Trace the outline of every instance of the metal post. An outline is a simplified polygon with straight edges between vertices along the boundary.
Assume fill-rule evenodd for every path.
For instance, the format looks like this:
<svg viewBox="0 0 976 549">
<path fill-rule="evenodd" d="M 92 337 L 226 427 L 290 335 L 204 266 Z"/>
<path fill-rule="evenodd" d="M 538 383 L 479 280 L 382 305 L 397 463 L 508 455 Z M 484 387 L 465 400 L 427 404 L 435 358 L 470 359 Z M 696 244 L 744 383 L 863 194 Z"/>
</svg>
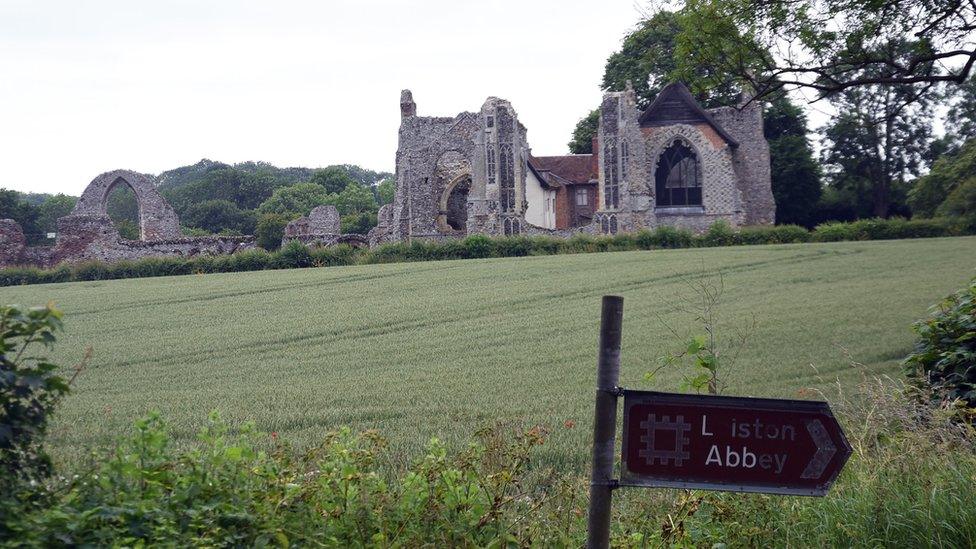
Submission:
<svg viewBox="0 0 976 549">
<path fill-rule="evenodd" d="M 591 549 L 609 548 L 612 493 L 615 484 L 614 475 L 616 423 L 617 413 L 617 391 L 619 379 L 623 305 L 623 298 L 619 296 L 603 296 L 602 307 L 594 423 L 587 546 Z"/>
</svg>

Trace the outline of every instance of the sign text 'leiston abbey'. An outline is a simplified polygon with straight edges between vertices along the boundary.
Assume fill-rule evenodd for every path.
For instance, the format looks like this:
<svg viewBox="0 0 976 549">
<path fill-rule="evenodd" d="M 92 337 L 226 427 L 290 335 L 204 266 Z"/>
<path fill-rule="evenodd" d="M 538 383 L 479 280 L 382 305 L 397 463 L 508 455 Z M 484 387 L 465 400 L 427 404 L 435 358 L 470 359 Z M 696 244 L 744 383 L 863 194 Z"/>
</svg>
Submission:
<svg viewBox="0 0 976 549">
<path fill-rule="evenodd" d="M 679 394 L 630 390 L 619 386 L 623 308 L 623 297 L 604 295 L 602 303 L 594 421 L 587 547 L 602 549 L 610 545 L 610 522 L 613 490 L 621 486 L 683 488 L 814 496 L 824 496 L 853 451 L 826 402 Z M 624 399 L 624 420 L 620 479 L 614 478 L 617 428 L 617 398 L 622 395 Z"/>
<path fill-rule="evenodd" d="M 622 472 L 621 485 L 744 491 L 814 496 L 825 494 L 850 455 L 851 448 L 826 402 L 691 395 L 625 390 Z"/>
</svg>

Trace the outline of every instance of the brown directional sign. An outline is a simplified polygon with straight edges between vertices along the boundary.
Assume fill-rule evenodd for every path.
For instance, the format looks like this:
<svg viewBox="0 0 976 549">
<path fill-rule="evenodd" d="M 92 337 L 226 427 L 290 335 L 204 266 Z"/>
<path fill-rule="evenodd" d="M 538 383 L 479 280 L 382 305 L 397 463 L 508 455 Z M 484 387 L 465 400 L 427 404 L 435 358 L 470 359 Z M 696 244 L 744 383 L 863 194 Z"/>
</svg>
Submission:
<svg viewBox="0 0 976 549">
<path fill-rule="evenodd" d="M 624 423 L 621 485 L 702 489 L 816 496 L 824 496 L 851 454 L 851 447 L 826 402 L 692 395 L 624 390 Z"/>
</svg>

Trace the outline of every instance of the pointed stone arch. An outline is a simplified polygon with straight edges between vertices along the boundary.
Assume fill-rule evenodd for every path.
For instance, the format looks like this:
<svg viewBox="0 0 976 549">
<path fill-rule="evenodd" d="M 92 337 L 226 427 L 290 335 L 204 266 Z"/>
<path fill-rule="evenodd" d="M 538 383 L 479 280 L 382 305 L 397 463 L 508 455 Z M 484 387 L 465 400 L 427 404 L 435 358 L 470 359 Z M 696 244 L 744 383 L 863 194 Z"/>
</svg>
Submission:
<svg viewBox="0 0 976 549">
<path fill-rule="evenodd" d="M 149 241 L 179 238 L 181 235 L 178 217 L 173 209 L 157 190 L 151 177 L 129 170 L 114 170 L 100 175 L 91 182 L 82 194 L 71 215 L 106 216 L 108 197 L 114 188 L 121 184 L 127 185 L 135 195 L 139 210 L 140 240 Z"/>
</svg>

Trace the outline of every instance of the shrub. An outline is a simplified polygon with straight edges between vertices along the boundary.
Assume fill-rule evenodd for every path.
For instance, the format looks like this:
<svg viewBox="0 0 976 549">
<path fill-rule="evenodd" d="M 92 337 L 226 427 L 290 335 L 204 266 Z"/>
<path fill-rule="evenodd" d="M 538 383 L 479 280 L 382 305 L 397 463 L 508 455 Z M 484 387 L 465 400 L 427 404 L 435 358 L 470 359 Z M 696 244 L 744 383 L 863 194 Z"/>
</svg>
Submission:
<svg viewBox="0 0 976 549">
<path fill-rule="evenodd" d="M 528 237 L 520 236 L 510 236 L 506 237 L 493 239 L 494 248 L 492 254 L 495 257 L 520 257 L 528 255 L 532 249 L 532 242 Z"/>
<path fill-rule="evenodd" d="M 342 244 L 334 247 L 321 248 L 316 248 L 310 251 L 312 261 L 314 266 L 318 267 L 339 266 L 350 265 L 355 263 L 359 254 L 358 250 L 346 244 Z"/>
<path fill-rule="evenodd" d="M 51 463 L 42 445 L 50 416 L 58 402 L 69 390 L 69 383 L 57 374 L 59 368 L 33 349 L 38 346 L 50 348 L 56 340 L 55 334 L 61 329 L 62 312 L 49 306 L 26 309 L 16 306 L 0 306 L 0 411 L 0 498 L 11 496 L 22 483 L 39 480 L 50 475 Z"/>
<path fill-rule="evenodd" d="M 705 246 L 728 246 L 736 244 L 736 233 L 725 219 L 721 219 L 716 221 L 711 225 L 706 233 L 702 236 L 701 241 Z"/>
<path fill-rule="evenodd" d="M 492 240 L 486 236 L 478 234 L 476 235 L 469 236 L 462 241 L 467 252 L 467 258 L 486 258 L 492 256 Z"/>
<path fill-rule="evenodd" d="M 835 222 L 829 222 L 817 226 L 814 230 L 813 240 L 820 242 L 830 242 L 855 240 L 854 232 L 851 223 Z"/>
<path fill-rule="evenodd" d="M 970 408 L 976 408 L 976 277 L 968 287 L 948 297 L 937 305 L 937 310 L 930 318 L 915 323 L 914 328 L 918 340 L 913 351 L 904 362 L 906 373 L 935 400 L 942 401 L 960 400 Z"/>
<path fill-rule="evenodd" d="M 810 232 L 804 228 L 796 225 L 778 225 L 765 227 L 761 226 L 747 227 L 740 230 L 737 235 L 737 239 L 738 243 L 747 245 L 758 244 L 774 244 L 797 243 L 808 242 L 811 237 Z"/>
<path fill-rule="evenodd" d="M 268 453 L 266 440 L 248 424 L 236 435 L 213 413 L 194 450 L 177 450 L 170 445 L 166 426 L 157 414 L 137 421 L 135 433 L 94 470 L 79 477 L 50 506 L 14 517 L 13 542 L 36 546 L 166 545 L 175 546 L 404 546 L 501 546 L 520 539 L 524 543 L 532 540 L 514 520 L 535 510 L 523 482 L 531 450 L 543 441 L 540 428 L 512 434 L 500 427 L 480 431 L 478 443 L 456 454 L 449 454 L 444 444 L 435 439 L 406 472 L 391 479 L 381 468 L 386 441 L 373 431 L 354 435 L 348 428 L 327 434 L 323 444 L 305 455 L 296 455 L 286 446 L 277 443 Z"/>
<path fill-rule="evenodd" d="M 286 226 L 290 221 L 290 217 L 276 213 L 269 213 L 261 216 L 256 224 L 255 235 L 257 245 L 266 250 L 270 251 L 277 250 L 281 245 L 282 240 L 284 236 L 284 230 Z"/>
<path fill-rule="evenodd" d="M 690 231 L 669 226 L 659 226 L 652 232 L 652 239 L 656 247 L 663 248 L 687 248 L 692 246 L 694 239 L 693 235 Z"/>
<path fill-rule="evenodd" d="M 285 269 L 290 268 L 304 268 L 314 266 L 314 262 L 311 254 L 307 246 L 297 241 L 291 241 L 274 255 L 271 263 L 273 268 Z"/>
<path fill-rule="evenodd" d="M 271 263 L 271 258 L 270 254 L 262 249 L 257 249 L 253 250 L 248 250 L 230 255 L 228 258 L 230 272 L 239 271 L 253 271 L 267 269 Z"/>
</svg>

